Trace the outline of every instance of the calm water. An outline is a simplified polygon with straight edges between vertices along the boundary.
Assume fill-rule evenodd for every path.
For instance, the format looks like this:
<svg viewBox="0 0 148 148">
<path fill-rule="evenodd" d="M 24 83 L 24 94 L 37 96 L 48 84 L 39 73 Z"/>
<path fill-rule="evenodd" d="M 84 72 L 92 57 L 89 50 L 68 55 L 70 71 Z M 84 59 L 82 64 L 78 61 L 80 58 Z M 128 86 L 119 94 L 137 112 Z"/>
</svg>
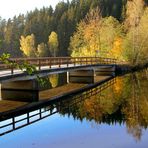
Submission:
<svg viewBox="0 0 148 148">
<path fill-rule="evenodd" d="M 0 148 L 44 148 L 76 148 L 74 147 L 83 148 L 132 148 L 148 148 L 148 128 L 147 130 L 148 122 L 148 97 L 147 93 L 148 89 L 148 72 L 144 71 L 143 72 L 127 75 L 123 77 L 119 77 L 109 82 L 102 87 L 98 87 L 86 92 L 58 102 L 52 105 L 40 110 L 41 111 L 45 111 L 42 115 L 38 114 L 30 119 L 28 120 L 33 121 L 37 120 L 40 116 L 42 117 L 47 115 L 47 117 L 34 123 L 13 131 L 0 137 Z M 0 129 L 1 133 L 10 130 L 12 127 L 12 125 L 8 126 L 8 127 Z M 7 121 L 1 122 L 0 126 L 10 122 L 8 119 Z M 25 120 L 22 121 L 15 126 L 19 126 L 19 124 L 26 124 Z M 18 120 L 26 117 L 27 115 L 21 116 L 16 120 Z M 29 114 L 34 114 L 39 113 L 39 109 L 33 113 Z"/>
</svg>

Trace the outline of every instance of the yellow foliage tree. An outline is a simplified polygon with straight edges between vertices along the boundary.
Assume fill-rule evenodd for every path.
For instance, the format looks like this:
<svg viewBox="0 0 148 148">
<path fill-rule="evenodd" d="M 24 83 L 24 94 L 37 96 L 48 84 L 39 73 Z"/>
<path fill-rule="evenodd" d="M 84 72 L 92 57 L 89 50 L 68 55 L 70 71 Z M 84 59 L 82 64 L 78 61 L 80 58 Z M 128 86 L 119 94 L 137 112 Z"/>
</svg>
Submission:
<svg viewBox="0 0 148 148">
<path fill-rule="evenodd" d="M 58 41 L 58 36 L 56 32 L 51 32 L 50 36 L 49 37 L 48 43 L 49 49 L 50 51 L 52 56 L 56 57 L 58 49 L 59 44 Z"/>
<path fill-rule="evenodd" d="M 144 0 L 129 0 L 127 1 L 126 10 L 126 15 L 125 26 L 127 30 L 128 30 L 133 27 L 136 27 L 139 23 L 140 19 L 143 14 L 144 8 Z"/>
<path fill-rule="evenodd" d="M 116 37 L 114 40 L 113 44 L 113 48 L 109 51 L 108 56 L 111 57 L 116 58 L 114 59 L 124 60 L 123 52 L 123 48 L 122 45 L 123 39 L 120 37 Z"/>
<path fill-rule="evenodd" d="M 148 31 L 147 33 L 148 27 L 148 9 L 147 7 L 144 11 L 143 15 L 142 15 L 138 25 L 132 28 L 127 32 L 126 37 L 123 44 L 124 50 L 125 50 L 124 53 L 127 58 L 128 61 L 133 64 L 137 64 L 142 62 L 148 58 L 148 46 L 147 42 L 148 38 Z"/>
<path fill-rule="evenodd" d="M 109 53 L 111 49 L 115 46 L 114 44 L 114 40 L 117 38 L 121 38 L 122 34 L 122 26 L 115 18 L 111 17 L 102 18 L 98 9 L 94 9 L 89 12 L 85 19 L 81 21 L 78 25 L 77 30 L 71 38 L 70 46 L 69 49 L 71 50 L 72 54 L 70 54 L 74 57 L 75 56 L 101 56 L 105 57 L 110 56 Z"/>
<path fill-rule="evenodd" d="M 48 57 L 49 55 L 49 51 L 47 45 L 44 43 L 42 43 L 38 45 L 37 48 L 37 56 L 40 57 Z"/>
<path fill-rule="evenodd" d="M 20 48 L 23 52 L 25 56 L 31 57 L 35 57 L 36 55 L 35 41 L 35 37 L 34 34 L 30 34 L 32 35 L 25 36 L 27 37 L 21 36 L 20 43 L 21 47 Z"/>
<path fill-rule="evenodd" d="M 75 56 L 96 56 L 96 49 L 99 49 L 100 47 L 99 41 L 100 39 L 99 35 L 100 37 L 99 31 L 101 24 L 101 17 L 100 12 L 98 8 L 92 10 L 87 14 L 86 18 L 81 21 L 78 25 L 77 30 L 71 38 L 71 40 L 69 50 L 70 50 L 72 54 L 70 55 Z"/>
</svg>

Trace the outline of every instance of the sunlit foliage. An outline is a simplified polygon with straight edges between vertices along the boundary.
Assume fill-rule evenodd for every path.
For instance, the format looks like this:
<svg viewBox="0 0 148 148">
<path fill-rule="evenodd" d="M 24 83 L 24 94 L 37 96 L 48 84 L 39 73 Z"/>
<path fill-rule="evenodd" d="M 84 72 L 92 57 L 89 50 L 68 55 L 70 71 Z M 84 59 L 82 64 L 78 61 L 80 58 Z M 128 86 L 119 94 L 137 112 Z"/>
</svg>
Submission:
<svg viewBox="0 0 148 148">
<path fill-rule="evenodd" d="M 37 56 L 40 57 L 48 57 L 50 53 L 49 52 L 47 45 L 44 43 L 42 43 L 38 45 L 37 48 Z"/>
<path fill-rule="evenodd" d="M 137 64 L 145 61 L 148 57 L 148 46 L 147 42 L 148 38 L 148 31 L 147 33 L 148 27 L 148 8 L 146 8 L 143 15 L 142 15 L 138 25 L 132 28 L 127 32 L 124 42 L 123 47 L 125 51 L 124 51 L 126 59 L 133 64 Z"/>
<path fill-rule="evenodd" d="M 25 36 L 27 37 L 21 36 L 20 43 L 21 47 L 20 48 L 23 52 L 25 56 L 31 57 L 35 57 L 36 55 L 35 41 L 35 37 L 34 34 L 30 34 L 32 35 Z"/>
<path fill-rule="evenodd" d="M 69 50 L 70 49 L 72 53 L 72 56 L 102 56 L 106 57 L 110 55 L 113 57 L 117 57 L 117 58 L 122 55 L 119 55 L 117 56 L 116 51 L 113 49 L 117 47 L 117 52 L 121 53 L 122 48 L 121 47 L 122 34 L 123 30 L 122 25 L 114 18 L 110 16 L 111 17 L 102 18 L 100 13 L 99 9 L 94 9 L 89 12 L 85 19 L 81 21 L 78 25 L 77 30 L 71 39 Z"/>
<path fill-rule="evenodd" d="M 144 8 L 144 0 L 128 0 L 127 2 L 125 16 L 126 14 L 125 18 L 126 17 L 124 24 L 126 29 L 128 30 L 133 27 L 136 27 L 139 23 L 140 19 L 143 14 Z"/>
<path fill-rule="evenodd" d="M 51 53 L 52 56 L 56 57 L 58 50 L 59 43 L 58 42 L 58 36 L 56 32 L 51 32 L 50 36 L 49 37 L 48 43 L 49 49 Z"/>
</svg>

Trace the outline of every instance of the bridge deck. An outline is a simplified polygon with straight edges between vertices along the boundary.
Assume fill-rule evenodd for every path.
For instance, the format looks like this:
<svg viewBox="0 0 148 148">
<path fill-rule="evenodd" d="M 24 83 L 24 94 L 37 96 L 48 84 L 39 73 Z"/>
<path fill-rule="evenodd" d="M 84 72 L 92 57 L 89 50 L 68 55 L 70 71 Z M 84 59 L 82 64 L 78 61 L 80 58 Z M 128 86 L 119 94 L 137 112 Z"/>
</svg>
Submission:
<svg viewBox="0 0 148 148">
<path fill-rule="evenodd" d="M 20 77 L 27 76 L 27 73 L 22 71 L 18 69 L 16 65 L 22 65 L 23 63 L 27 63 L 28 65 L 32 65 L 36 66 L 37 71 L 34 72 L 35 76 L 36 74 L 40 74 L 42 76 L 44 72 L 44 76 L 50 73 L 59 71 L 57 72 L 80 68 L 87 68 L 93 66 L 112 66 L 116 64 L 116 59 L 107 58 L 95 57 L 74 57 L 76 58 L 70 57 L 46 57 L 44 58 L 14 58 L 9 60 L 11 64 L 10 65 L 8 64 L 0 63 L 0 80 L 1 82 L 4 81 Z M 14 65 L 16 66 L 11 66 Z"/>
<path fill-rule="evenodd" d="M 37 75 L 41 77 L 47 76 L 51 74 L 60 73 L 70 71 L 84 69 L 93 68 L 103 66 L 101 67 L 106 66 L 110 67 L 115 65 L 111 64 L 107 64 L 109 65 L 101 64 L 85 65 L 80 65 L 78 64 L 74 66 L 73 64 L 72 64 L 67 67 L 66 65 L 61 65 L 60 69 L 57 65 L 55 65 L 50 68 L 48 66 L 44 66 L 40 67 L 40 70 L 36 72 L 32 75 L 29 75 L 25 72 L 21 72 L 23 71 L 15 69 L 12 75 L 10 70 L 0 71 L 0 82 L 14 81 L 21 80 L 28 80 L 35 79 Z"/>
</svg>

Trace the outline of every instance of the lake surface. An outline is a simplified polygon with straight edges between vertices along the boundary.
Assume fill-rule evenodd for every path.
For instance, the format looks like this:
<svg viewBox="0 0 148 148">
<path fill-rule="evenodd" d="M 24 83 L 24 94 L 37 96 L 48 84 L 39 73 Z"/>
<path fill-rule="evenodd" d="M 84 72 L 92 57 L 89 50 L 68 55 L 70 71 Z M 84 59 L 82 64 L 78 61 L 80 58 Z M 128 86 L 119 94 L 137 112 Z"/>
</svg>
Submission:
<svg viewBox="0 0 148 148">
<path fill-rule="evenodd" d="M 26 125 L 23 127 L 21 127 L 17 130 L 13 130 L 13 125 L 8 126 L 0 129 L 0 132 L 5 134 L 0 137 L 0 147 L 5 148 L 50 148 L 48 147 L 55 148 L 99 148 L 97 147 L 104 148 L 148 148 L 148 99 L 148 71 L 144 71 L 140 72 L 126 75 L 121 77 L 117 77 L 103 85 L 83 93 L 76 96 L 72 96 L 64 100 L 58 101 L 54 104 L 33 112 L 29 114 L 30 118 L 27 120 L 26 118 L 28 114 L 25 114 L 22 116 L 17 117 L 16 121 L 25 118 L 16 124 L 15 128 L 21 125 Z M 6 121 L 0 122 L 0 126 L 2 126 L 9 123 L 11 119 Z M 12 130 L 9 134 L 4 132 L 7 131 Z M 38 122 L 31 123 L 36 120 Z"/>
</svg>

